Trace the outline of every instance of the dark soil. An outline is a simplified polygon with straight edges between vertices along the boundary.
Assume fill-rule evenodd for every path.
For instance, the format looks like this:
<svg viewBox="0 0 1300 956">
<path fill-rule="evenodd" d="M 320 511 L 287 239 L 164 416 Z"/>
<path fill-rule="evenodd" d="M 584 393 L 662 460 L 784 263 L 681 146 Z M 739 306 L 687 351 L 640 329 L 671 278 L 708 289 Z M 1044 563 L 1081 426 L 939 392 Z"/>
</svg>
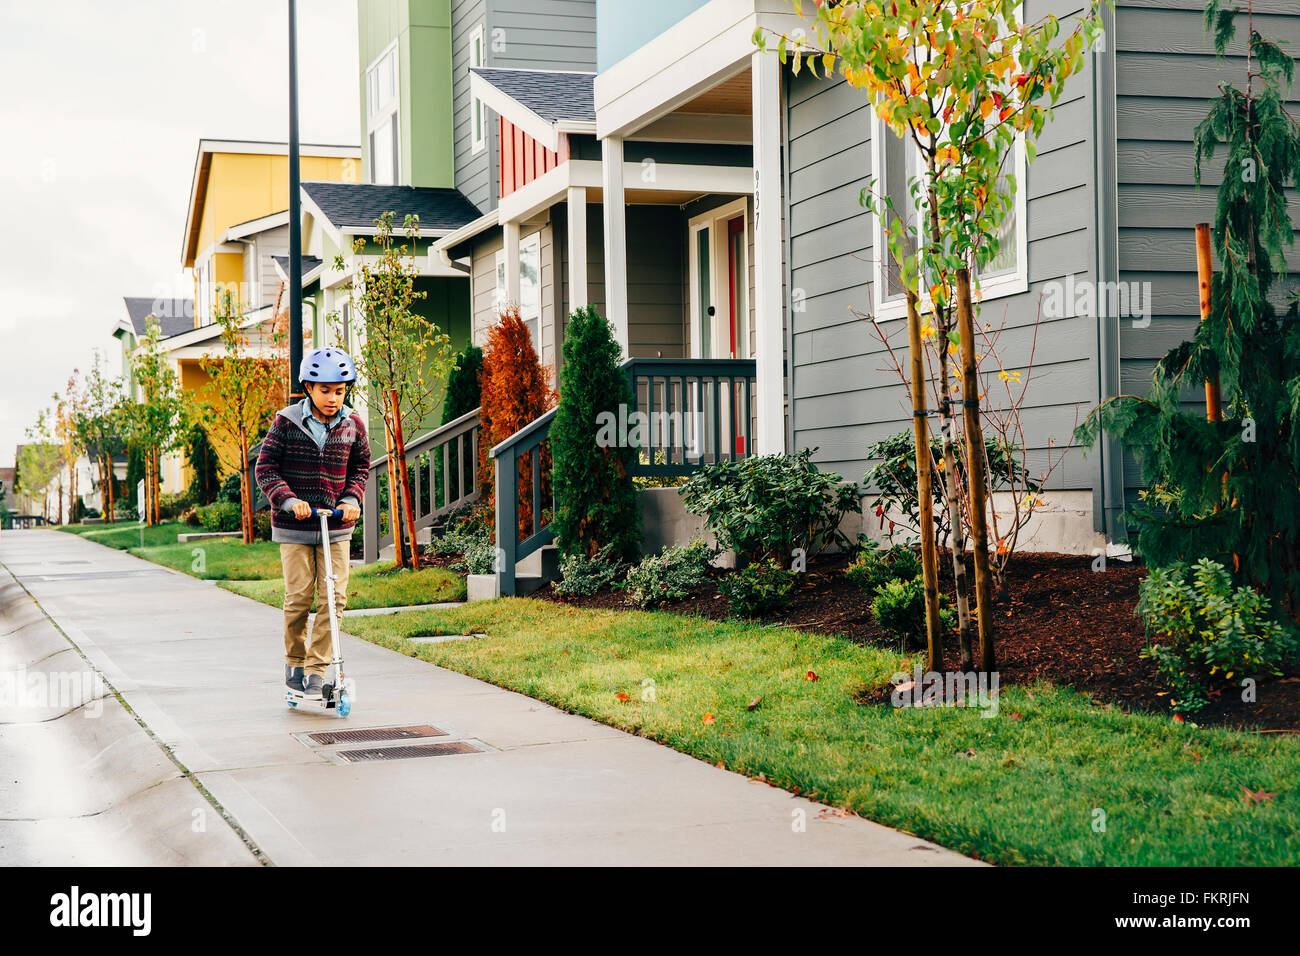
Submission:
<svg viewBox="0 0 1300 956">
<path fill-rule="evenodd" d="M 1012 560 L 1004 593 L 995 597 L 996 654 L 1000 684 L 1026 685 L 1040 680 L 1071 686 L 1089 694 L 1098 705 L 1114 704 L 1133 711 L 1170 713 L 1169 696 L 1158 680 L 1153 662 L 1139 656 L 1147 642 L 1143 624 L 1135 614 L 1139 582 L 1147 572 L 1141 564 L 1111 560 L 1104 571 L 1092 571 L 1093 557 L 1046 553 L 1025 553 Z M 807 573 L 800 575 L 791 604 L 784 612 L 764 617 L 761 622 L 838 635 L 863 644 L 897 648 L 897 642 L 874 622 L 866 595 L 843 575 L 847 557 L 828 556 L 810 560 Z M 1293 674 L 1258 686 L 1257 702 L 1246 704 L 1232 691 L 1223 692 L 1193 719 L 1199 725 L 1254 727 L 1283 732 L 1300 731 L 1300 675 Z M 711 583 L 687 598 L 664 606 L 664 610 L 719 620 L 730 617 L 730 608 Z M 534 597 L 582 607 L 628 609 L 623 592 L 608 590 L 589 597 L 561 597 L 549 586 Z M 945 670 L 960 670 L 956 633 L 946 639 Z M 868 689 L 860 699 L 864 704 L 889 701 L 891 687 Z M 940 585 L 952 598 L 951 562 L 942 561 Z"/>
</svg>

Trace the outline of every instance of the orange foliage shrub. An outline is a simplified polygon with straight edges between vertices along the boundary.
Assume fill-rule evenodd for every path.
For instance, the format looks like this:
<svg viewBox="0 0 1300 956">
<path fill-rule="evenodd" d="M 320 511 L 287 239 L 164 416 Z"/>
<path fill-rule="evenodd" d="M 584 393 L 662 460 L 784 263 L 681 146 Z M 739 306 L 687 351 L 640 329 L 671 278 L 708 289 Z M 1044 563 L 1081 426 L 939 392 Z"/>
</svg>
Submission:
<svg viewBox="0 0 1300 956">
<path fill-rule="evenodd" d="M 540 363 L 527 327 L 520 317 L 518 307 L 512 305 L 502 312 L 498 323 L 490 330 L 484 352 L 481 379 L 481 397 L 478 477 L 480 500 L 487 502 L 488 514 L 494 514 L 495 498 L 494 461 L 487 456 L 490 449 L 542 415 L 557 403 L 557 393 L 550 386 L 550 376 Z M 531 534 L 532 510 L 531 456 L 523 456 L 519 462 L 519 527 L 521 539 Z M 542 475 L 549 475 L 549 449 L 544 445 L 542 449 Z M 543 500 L 549 501 L 549 480 L 543 488 Z"/>
</svg>

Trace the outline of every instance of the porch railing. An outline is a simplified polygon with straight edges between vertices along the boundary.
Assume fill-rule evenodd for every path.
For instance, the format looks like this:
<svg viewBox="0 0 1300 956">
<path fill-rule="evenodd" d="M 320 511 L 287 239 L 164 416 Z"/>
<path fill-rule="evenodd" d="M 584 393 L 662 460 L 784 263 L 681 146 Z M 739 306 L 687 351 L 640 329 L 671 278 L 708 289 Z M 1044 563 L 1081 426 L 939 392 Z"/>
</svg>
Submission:
<svg viewBox="0 0 1300 956">
<path fill-rule="evenodd" d="M 617 441 L 635 443 L 641 449 L 632 476 L 682 476 L 691 474 L 707 463 L 746 457 L 752 450 L 755 360 L 699 360 L 634 358 L 622 363 L 635 397 L 635 406 L 619 416 Z M 556 411 L 551 410 L 491 449 L 495 465 L 497 575 L 499 595 L 512 597 L 516 592 L 516 565 L 554 539 L 549 520 L 554 508 L 548 433 Z M 530 505 L 521 518 L 521 500 Z"/>
<path fill-rule="evenodd" d="M 441 515 L 478 499 L 477 478 L 478 438 L 480 427 L 478 408 L 406 444 L 406 456 L 415 531 L 431 526 Z M 368 564 L 378 560 L 379 552 L 394 541 L 388 504 L 387 455 L 372 460 L 363 503 L 363 561 Z"/>
</svg>

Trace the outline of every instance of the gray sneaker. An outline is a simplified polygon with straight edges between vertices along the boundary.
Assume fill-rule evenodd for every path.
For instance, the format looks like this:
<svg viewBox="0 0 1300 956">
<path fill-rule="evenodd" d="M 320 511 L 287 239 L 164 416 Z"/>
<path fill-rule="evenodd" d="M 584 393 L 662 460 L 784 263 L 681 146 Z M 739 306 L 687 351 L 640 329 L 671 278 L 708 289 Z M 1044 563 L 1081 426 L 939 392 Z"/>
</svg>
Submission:
<svg viewBox="0 0 1300 956">
<path fill-rule="evenodd" d="M 296 667 L 285 665 L 285 684 L 291 690 L 301 692 L 304 690 L 304 670 L 302 666 Z"/>
<path fill-rule="evenodd" d="M 321 699 L 323 695 L 324 674 L 313 674 L 307 676 L 304 683 L 304 693 L 307 698 L 312 699 Z"/>
</svg>

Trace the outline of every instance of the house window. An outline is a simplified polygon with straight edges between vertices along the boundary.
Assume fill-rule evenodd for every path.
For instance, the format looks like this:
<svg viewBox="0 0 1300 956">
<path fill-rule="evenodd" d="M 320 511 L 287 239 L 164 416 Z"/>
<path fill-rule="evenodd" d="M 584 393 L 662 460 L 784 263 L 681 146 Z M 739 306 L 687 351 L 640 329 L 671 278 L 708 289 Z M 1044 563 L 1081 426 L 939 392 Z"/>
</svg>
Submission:
<svg viewBox="0 0 1300 956">
<path fill-rule="evenodd" d="M 399 138 L 400 134 L 399 113 L 397 46 L 395 42 L 366 70 L 367 100 L 367 125 L 371 180 L 375 184 L 393 185 L 399 183 Z"/>
<path fill-rule="evenodd" d="M 540 323 L 540 233 L 534 233 L 520 240 L 520 272 L 519 283 L 520 295 L 519 308 L 520 316 L 529 330 L 534 350 L 540 355 L 539 327 Z M 495 281 L 494 311 L 500 312 L 508 305 L 506 275 L 505 250 L 497 250 L 495 257 Z"/>
<path fill-rule="evenodd" d="M 487 135 L 487 119 L 485 103 L 477 97 L 472 97 L 472 153 L 476 154 L 485 148 Z M 485 66 L 484 31 L 483 25 L 479 24 L 472 32 L 470 38 L 470 67 L 481 67 Z"/>
<path fill-rule="evenodd" d="M 982 301 L 1027 291 L 1027 241 L 1024 228 L 1026 217 L 1027 160 L 1022 137 L 1018 138 L 1004 165 L 1004 174 L 998 180 L 999 189 L 1009 188 L 1008 174 L 1014 175 L 1018 187 L 1012 208 L 1000 227 L 998 254 L 976 272 Z M 909 233 L 905 240 L 907 254 L 915 253 L 915 229 L 927 217 L 925 196 L 912 196 L 913 183 L 920 184 L 924 169 L 922 156 L 914 141 L 900 138 L 877 118 L 873 123 L 872 145 L 874 176 L 893 203 L 893 212 L 886 215 L 902 217 Z M 898 278 L 898 266 L 889 252 L 886 217 L 874 217 L 874 308 L 876 320 L 897 318 L 906 315 L 905 292 Z M 922 307 L 928 307 L 928 295 L 922 292 Z M 928 288 L 930 282 L 921 282 L 922 288 Z"/>
</svg>

